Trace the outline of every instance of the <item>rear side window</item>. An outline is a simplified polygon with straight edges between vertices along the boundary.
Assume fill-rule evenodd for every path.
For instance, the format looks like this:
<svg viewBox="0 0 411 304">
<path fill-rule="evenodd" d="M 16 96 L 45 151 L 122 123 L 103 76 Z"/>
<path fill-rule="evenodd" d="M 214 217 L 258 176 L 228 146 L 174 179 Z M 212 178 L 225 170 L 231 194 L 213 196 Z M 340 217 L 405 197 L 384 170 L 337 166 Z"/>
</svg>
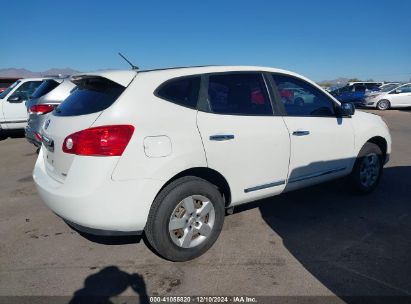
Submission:
<svg viewBox="0 0 411 304">
<path fill-rule="evenodd" d="M 105 78 L 98 77 L 96 78 L 86 78 L 79 81 L 76 81 L 77 87 L 70 96 L 66 98 L 63 103 L 58 106 L 54 112 L 55 116 L 73 116 L 89 114 L 102 111 L 106 109 L 112 105 L 126 88 Z"/>
<path fill-rule="evenodd" d="M 262 75 L 258 73 L 231 73 L 227 74 L 213 75 L 209 76 L 208 99 L 211 112 L 219 114 L 228 114 L 247 115 L 264 116 L 273 115 L 271 104 L 270 100 L 266 91 L 265 84 Z"/>
<path fill-rule="evenodd" d="M 158 88 L 155 95 L 161 98 L 183 106 L 191 108 L 196 108 L 197 104 L 200 85 L 200 77 L 196 76 L 197 77 L 187 77 L 170 80 L 165 83 Z"/>
<path fill-rule="evenodd" d="M 38 98 L 50 92 L 57 87 L 60 83 L 54 80 L 46 80 L 37 88 L 32 96 L 32 98 Z"/>
</svg>

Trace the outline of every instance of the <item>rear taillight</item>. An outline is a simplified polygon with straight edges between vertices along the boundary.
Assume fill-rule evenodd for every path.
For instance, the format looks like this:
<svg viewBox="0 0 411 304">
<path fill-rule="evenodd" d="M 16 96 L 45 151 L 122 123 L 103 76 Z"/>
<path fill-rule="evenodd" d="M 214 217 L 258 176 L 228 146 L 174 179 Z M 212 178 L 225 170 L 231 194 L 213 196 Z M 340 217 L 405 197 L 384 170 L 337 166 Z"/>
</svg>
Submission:
<svg viewBox="0 0 411 304">
<path fill-rule="evenodd" d="M 90 156 L 121 156 L 129 142 L 134 131 L 134 126 L 128 125 L 110 125 L 106 126 L 101 126 L 87 129 L 71 134 L 65 138 L 62 148 L 63 152 L 72 154 Z"/>
<path fill-rule="evenodd" d="M 31 114 L 36 114 L 40 115 L 48 113 L 54 110 L 57 105 L 45 104 L 40 104 L 38 105 L 34 105 L 30 107 L 29 112 Z"/>
</svg>

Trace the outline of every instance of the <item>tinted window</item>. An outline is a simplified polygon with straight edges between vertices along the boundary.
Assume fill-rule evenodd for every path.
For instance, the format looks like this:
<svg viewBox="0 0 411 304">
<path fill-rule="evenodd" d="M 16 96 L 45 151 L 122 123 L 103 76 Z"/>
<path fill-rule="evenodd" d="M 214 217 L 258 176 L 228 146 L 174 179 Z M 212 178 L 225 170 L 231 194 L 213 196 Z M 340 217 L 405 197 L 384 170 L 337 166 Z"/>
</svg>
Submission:
<svg viewBox="0 0 411 304">
<path fill-rule="evenodd" d="M 17 81 L 10 86 L 4 91 L 0 94 L 0 99 L 2 99 L 6 97 L 11 91 L 12 90 L 22 81 Z"/>
<path fill-rule="evenodd" d="M 262 75 L 257 73 L 251 73 L 231 74 L 214 75 L 209 77 L 208 98 L 210 106 L 210 110 L 215 113 L 224 114 L 264 115 L 273 115 L 271 104 L 265 88 L 265 84 Z"/>
<path fill-rule="evenodd" d="M 396 92 L 397 91 L 401 93 L 410 93 L 411 91 L 411 85 L 407 85 L 405 86 L 404 86 L 397 88 Z"/>
<path fill-rule="evenodd" d="M 42 82 L 43 81 L 26 81 L 28 82 L 24 82 L 21 86 L 16 89 L 10 97 L 19 97 L 23 100 L 25 100 L 30 99 L 35 90 L 39 87 Z"/>
<path fill-rule="evenodd" d="M 292 77 L 273 74 L 273 78 L 277 86 L 282 103 L 288 115 L 293 116 L 334 116 L 335 112 L 334 109 L 334 105 L 331 99 L 323 92 L 305 81 Z"/>
<path fill-rule="evenodd" d="M 104 110 L 113 104 L 116 99 L 121 95 L 125 88 L 115 83 L 104 78 L 87 78 L 89 79 L 84 79 L 77 83 L 77 87 L 70 96 L 66 98 L 63 103 L 59 105 L 55 111 L 55 116 L 70 116 L 83 115 L 98 112 Z"/>
<path fill-rule="evenodd" d="M 360 85 L 354 85 L 354 91 L 357 92 L 365 92 L 366 90 L 366 86 L 362 84 Z"/>
<path fill-rule="evenodd" d="M 196 108 L 197 104 L 198 97 L 200 84 L 200 77 L 186 77 L 168 81 L 159 88 L 156 94 L 159 97 L 178 104 L 184 106 L 192 108 Z"/>
<path fill-rule="evenodd" d="M 58 86 L 60 84 L 56 81 L 52 80 L 45 80 L 35 91 L 32 96 L 32 98 L 38 98 L 48 93 Z"/>
</svg>

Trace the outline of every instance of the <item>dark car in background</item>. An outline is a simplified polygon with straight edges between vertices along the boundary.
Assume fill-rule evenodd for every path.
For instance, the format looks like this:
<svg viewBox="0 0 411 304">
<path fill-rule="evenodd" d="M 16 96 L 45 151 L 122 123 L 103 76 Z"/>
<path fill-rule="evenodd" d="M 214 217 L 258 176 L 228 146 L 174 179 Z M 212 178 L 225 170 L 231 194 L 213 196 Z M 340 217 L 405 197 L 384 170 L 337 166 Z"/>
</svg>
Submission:
<svg viewBox="0 0 411 304">
<path fill-rule="evenodd" d="M 345 86 L 337 89 L 330 93 L 335 97 L 342 103 L 353 103 L 358 106 L 362 104 L 366 95 L 366 93 L 371 92 L 378 91 L 382 83 L 380 82 L 352 82 L 354 83 L 349 83 Z"/>
<path fill-rule="evenodd" d="M 55 108 L 69 96 L 71 92 L 75 90 L 76 85 L 67 78 L 60 79 L 56 78 L 57 79 L 48 79 L 43 82 L 34 93 L 31 99 L 26 103 L 28 114 L 28 123 L 25 129 L 25 133 L 26 139 L 37 147 L 40 147 L 42 138 L 40 132 L 41 127 L 46 119 L 48 113 L 52 112 Z"/>
</svg>

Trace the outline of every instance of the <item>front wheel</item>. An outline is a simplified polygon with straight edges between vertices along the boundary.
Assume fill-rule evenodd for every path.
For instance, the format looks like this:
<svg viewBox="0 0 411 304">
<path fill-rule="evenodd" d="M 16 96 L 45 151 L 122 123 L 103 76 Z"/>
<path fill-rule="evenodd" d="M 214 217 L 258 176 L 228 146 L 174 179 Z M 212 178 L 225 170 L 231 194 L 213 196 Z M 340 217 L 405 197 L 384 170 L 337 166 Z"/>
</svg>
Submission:
<svg viewBox="0 0 411 304">
<path fill-rule="evenodd" d="M 155 251 L 168 260 L 177 261 L 185 261 L 193 259 L 201 255 L 209 249 L 214 243 L 218 237 L 223 226 L 224 218 L 224 204 L 222 196 L 216 186 L 202 179 L 195 177 L 183 177 L 173 182 L 164 188 L 156 198 L 152 205 L 145 230 L 147 239 Z"/>
<path fill-rule="evenodd" d="M 378 102 L 376 106 L 378 110 L 386 110 L 390 108 L 390 102 L 387 100 L 382 100 L 378 101 Z"/>
<path fill-rule="evenodd" d="M 366 194 L 372 192 L 377 186 L 380 180 L 382 174 L 383 168 L 383 154 L 381 150 L 377 145 L 373 143 L 367 142 L 363 147 L 360 152 L 357 158 L 352 172 L 348 179 L 350 185 L 352 190 L 357 193 L 362 194 Z"/>
</svg>

